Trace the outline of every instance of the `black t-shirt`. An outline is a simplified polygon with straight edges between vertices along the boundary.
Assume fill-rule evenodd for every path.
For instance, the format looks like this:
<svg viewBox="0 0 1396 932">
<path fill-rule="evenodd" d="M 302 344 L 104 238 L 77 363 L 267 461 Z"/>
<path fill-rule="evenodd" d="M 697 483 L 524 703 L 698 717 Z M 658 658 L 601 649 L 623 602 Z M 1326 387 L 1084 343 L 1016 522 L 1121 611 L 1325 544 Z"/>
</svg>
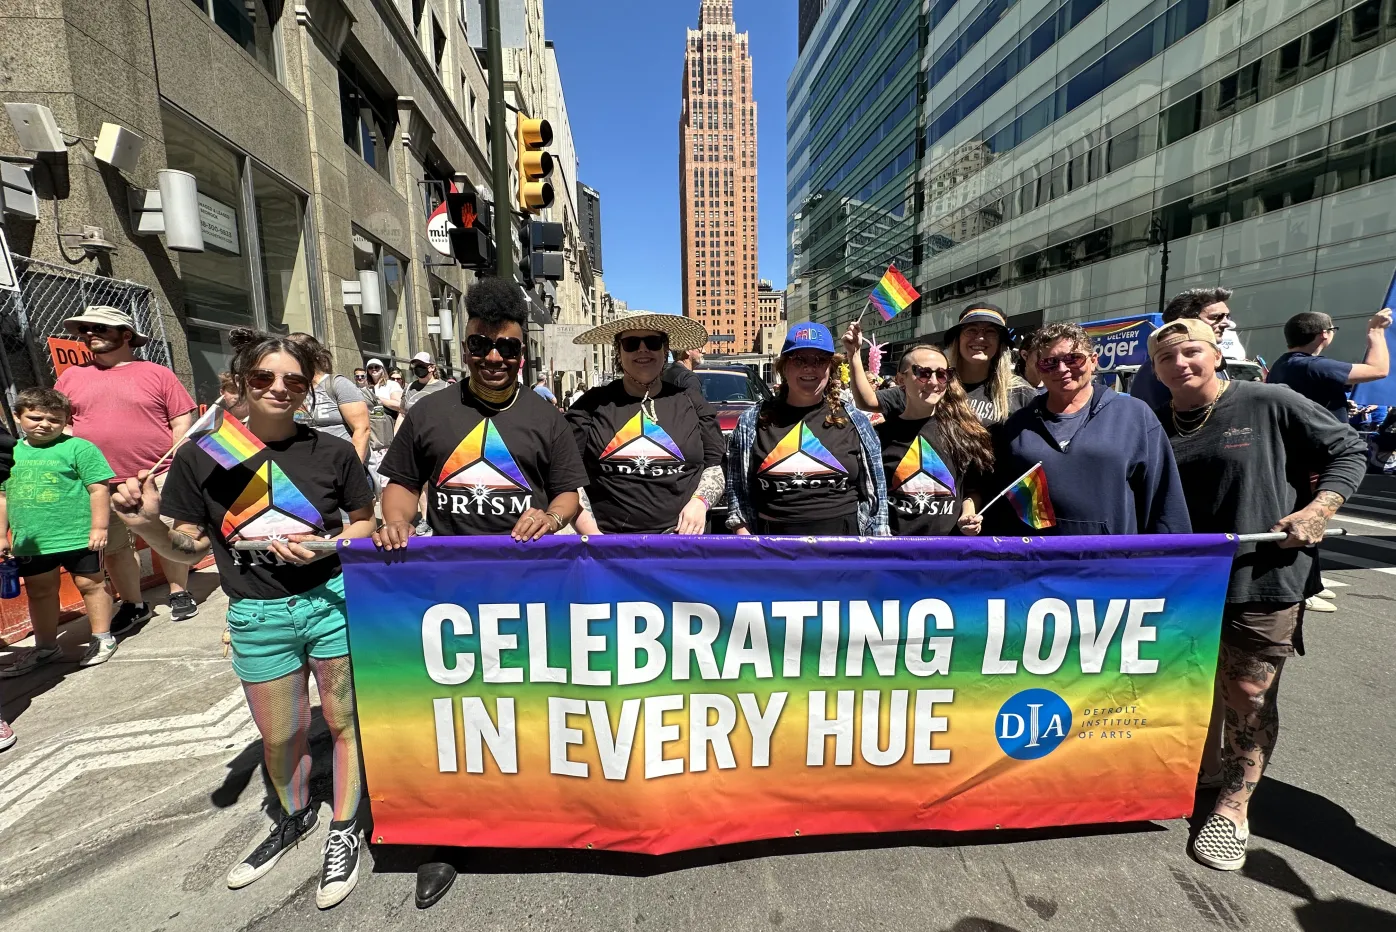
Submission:
<svg viewBox="0 0 1396 932">
<path fill-rule="evenodd" d="M 427 521 L 436 536 L 507 535 L 528 508 L 546 509 L 554 497 L 586 485 L 586 476 L 562 416 L 555 406 L 530 389 L 520 386 L 512 401 L 499 410 L 477 398 L 464 380 L 454 387 L 419 398 L 407 414 L 379 468 L 379 473 L 412 490 L 427 489 Z"/>
<path fill-rule="evenodd" d="M 337 554 L 304 566 L 281 563 L 266 552 L 240 552 L 229 549 L 236 541 L 305 534 L 332 536 L 344 527 L 339 514 L 372 506 L 373 495 L 357 452 L 348 441 L 299 425 L 293 438 L 266 443 L 265 449 L 233 469 L 225 469 L 195 444 L 185 444 L 175 455 L 161 497 L 161 514 L 175 520 L 200 525 L 210 537 L 223 589 L 230 599 L 280 600 L 311 590 L 337 576 L 342 569 Z"/>
<path fill-rule="evenodd" d="M 1338 422 L 1317 404 L 1283 386 L 1231 380 L 1203 427 L 1185 436 L 1180 433 L 1167 406 L 1160 409 L 1162 424 L 1171 442 L 1194 533 L 1263 533 L 1313 499 L 1311 474 L 1321 474 L 1320 487 L 1349 498 L 1363 478 L 1366 462 L 1364 445 L 1352 428 Z M 1289 549 L 1270 544 L 1241 544 L 1233 564 L 1227 602 L 1298 602 L 1321 590 L 1316 547 Z"/>
<path fill-rule="evenodd" d="M 862 473 L 861 447 L 857 430 L 850 421 L 843 427 L 824 427 L 829 411 L 826 403 L 798 409 L 781 400 L 766 403 L 764 427 L 759 421 L 751 457 L 750 499 L 757 514 L 781 522 L 804 522 L 856 513 Z"/>
<path fill-rule="evenodd" d="M 943 426 L 934 418 L 911 420 L 897 417 L 886 420 L 876 428 L 881 443 L 889 500 L 889 524 L 894 536 L 942 536 L 954 534 L 963 501 L 980 482 L 977 472 L 956 467 L 939 436 Z"/>
<path fill-rule="evenodd" d="M 722 465 L 723 439 L 715 424 L 705 427 L 700 409 L 701 397 L 671 382 L 662 382 L 657 396 L 652 397 L 653 413 L 642 410 L 642 400 L 627 393 L 622 379 L 587 392 L 566 414 L 586 467 L 588 495 L 594 517 L 603 533 L 663 533 L 676 527 L 680 511 L 691 501 L 704 468 Z"/>
<path fill-rule="evenodd" d="M 987 381 L 963 384 L 970 405 L 983 425 L 988 426 L 1002 422 L 993 420 L 993 403 L 988 391 L 989 387 Z M 899 385 L 876 392 L 882 415 L 888 419 L 899 416 L 906 409 L 906 394 Z M 1025 380 L 1015 377 L 1008 391 L 1008 407 L 1004 418 L 1029 404 L 1036 396 L 1037 392 Z"/>
</svg>

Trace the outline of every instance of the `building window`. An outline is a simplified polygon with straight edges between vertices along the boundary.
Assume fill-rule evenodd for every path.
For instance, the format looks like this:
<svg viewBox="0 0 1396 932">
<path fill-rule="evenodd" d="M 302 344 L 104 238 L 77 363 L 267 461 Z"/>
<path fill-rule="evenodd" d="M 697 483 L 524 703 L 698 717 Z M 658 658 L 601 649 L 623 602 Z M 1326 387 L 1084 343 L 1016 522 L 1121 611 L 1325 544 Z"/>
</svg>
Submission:
<svg viewBox="0 0 1396 932">
<path fill-rule="evenodd" d="M 388 105 L 385 98 L 369 89 L 356 68 L 348 60 L 341 60 L 339 73 L 343 137 L 346 144 L 384 178 L 391 181 L 390 141 L 396 125 L 393 108 Z"/>
<path fill-rule="evenodd" d="M 282 14 L 282 3 L 278 0 L 192 0 L 193 4 L 202 11 L 226 34 L 273 76 L 280 77 L 276 47 L 275 28 Z"/>
<path fill-rule="evenodd" d="M 381 315 L 364 314 L 361 308 L 358 314 L 360 348 L 363 354 L 385 357 L 391 369 L 394 359 L 399 366 L 404 366 L 412 354 L 410 305 L 406 287 L 406 265 L 405 261 L 356 228 L 352 232 L 356 270 L 378 272 Z"/>
<path fill-rule="evenodd" d="M 191 173 L 197 180 L 204 252 L 183 253 L 179 267 L 184 296 L 183 315 L 188 336 L 197 400 L 207 403 L 218 398 L 218 373 L 227 369 L 231 358 L 226 333 L 238 326 L 283 333 L 298 331 L 315 333 L 317 295 L 310 246 L 315 238 L 305 195 L 280 182 L 248 156 L 238 152 L 171 112 L 162 113 L 168 166 Z"/>
</svg>

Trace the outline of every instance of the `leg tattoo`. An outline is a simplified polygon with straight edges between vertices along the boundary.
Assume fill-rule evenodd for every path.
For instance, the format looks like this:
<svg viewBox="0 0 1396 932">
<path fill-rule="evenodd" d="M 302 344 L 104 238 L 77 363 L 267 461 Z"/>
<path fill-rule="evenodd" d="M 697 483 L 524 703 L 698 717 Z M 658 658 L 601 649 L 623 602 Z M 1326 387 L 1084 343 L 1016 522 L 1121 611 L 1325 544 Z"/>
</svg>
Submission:
<svg viewBox="0 0 1396 932">
<path fill-rule="evenodd" d="M 1261 656 L 1222 644 L 1219 677 L 1225 709 L 1225 742 L 1221 753 L 1225 785 L 1213 810 L 1227 815 L 1240 824 L 1246 819 L 1249 801 L 1271 757 L 1277 740 L 1278 724 L 1277 692 L 1284 659 Z"/>
</svg>

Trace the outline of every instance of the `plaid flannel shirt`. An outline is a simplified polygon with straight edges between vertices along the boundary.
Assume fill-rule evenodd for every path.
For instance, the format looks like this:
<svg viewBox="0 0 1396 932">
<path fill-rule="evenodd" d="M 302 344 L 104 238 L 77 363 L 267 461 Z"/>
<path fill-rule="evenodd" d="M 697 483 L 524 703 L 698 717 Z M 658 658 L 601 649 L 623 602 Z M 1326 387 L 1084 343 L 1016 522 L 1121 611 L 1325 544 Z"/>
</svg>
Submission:
<svg viewBox="0 0 1396 932">
<path fill-rule="evenodd" d="M 867 415 L 849 406 L 846 412 L 859 436 L 862 479 L 859 490 L 858 517 L 860 532 L 863 536 L 891 536 L 888 520 L 888 502 L 880 442 Z M 752 450 L 755 446 L 757 423 L 762 405 L 755 405 L 743 413 L 729 439 L 726 500 L 729 509 L 728 528 L 744 525 L 754 529 L 756 514 L 749 495 Z"/>
</svg>

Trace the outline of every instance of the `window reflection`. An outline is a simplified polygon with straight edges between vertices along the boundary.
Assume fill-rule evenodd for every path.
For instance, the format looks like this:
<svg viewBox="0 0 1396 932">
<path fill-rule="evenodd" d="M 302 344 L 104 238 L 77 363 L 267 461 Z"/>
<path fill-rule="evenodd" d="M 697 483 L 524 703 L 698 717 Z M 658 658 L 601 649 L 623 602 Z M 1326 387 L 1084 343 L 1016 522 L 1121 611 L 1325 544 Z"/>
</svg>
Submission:
<svg viewBox="0 0 1396 932">
<path fill-rule="evenodd" d="M 257 226 L 261 250 L 264 295 L 266 300 L 268 330 L 279 333 L 314 332 L 310 294 L 309 275 L 304 236 L 304 199 L 275 180 L 255 166 L 253 172 Z"/>
</svg>

